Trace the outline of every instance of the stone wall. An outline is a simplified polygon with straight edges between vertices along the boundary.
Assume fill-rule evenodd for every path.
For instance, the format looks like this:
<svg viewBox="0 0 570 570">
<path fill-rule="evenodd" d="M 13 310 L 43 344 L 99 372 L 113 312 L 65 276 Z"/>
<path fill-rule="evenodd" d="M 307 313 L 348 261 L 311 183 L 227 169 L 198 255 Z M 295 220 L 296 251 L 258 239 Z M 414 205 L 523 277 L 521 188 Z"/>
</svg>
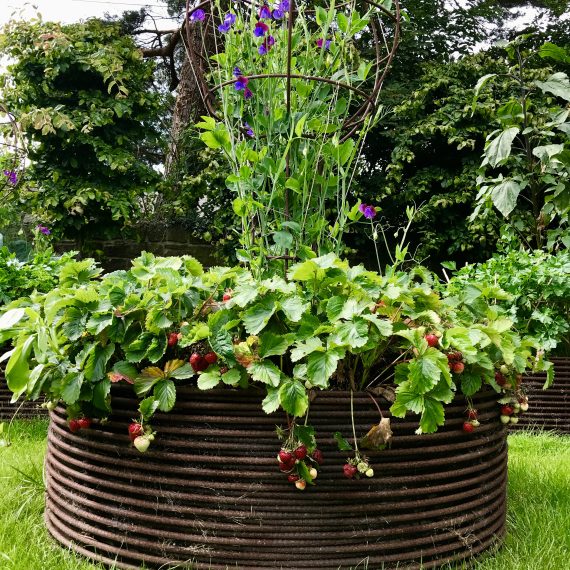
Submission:
<svg viewBox="0 0 570 570">
<path fill-rule="evenodd" d="M 189 236 L 187 232 L 182 228 L 171 227 L 154 233 L 147 232 L 139 240 L 129 239 L 110 239 L 92 240 L 83 247 L 70 240 L 59 242 L 56 247 L 58 251 L 78 250 L 83 252 L 84 256 L 91 256 L 96 257 L 107 271 L 129 268 L 131 260 L 139 256 L 142 251 L 147 251 L 159 256 L 169 256 L 190 255 L 196 258 L 206 267 L 221 263 L 215 259 L 215 249 L 212 245 Z"/>
</svg>

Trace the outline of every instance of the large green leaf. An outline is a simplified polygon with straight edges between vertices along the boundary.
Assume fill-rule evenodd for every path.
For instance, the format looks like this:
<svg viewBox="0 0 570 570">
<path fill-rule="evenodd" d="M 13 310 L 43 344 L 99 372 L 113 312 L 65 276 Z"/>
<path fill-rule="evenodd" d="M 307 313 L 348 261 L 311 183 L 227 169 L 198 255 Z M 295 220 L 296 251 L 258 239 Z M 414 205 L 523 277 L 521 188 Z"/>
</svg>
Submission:
<svg viewBox="0 0 570 570">
<path fill-rule="evenodd" d="M 550 93 L 567 101 L 570 101 L 570 82 L 566 73 L 558 72 L 548 77 L 547 81 L 535 81 L 536 84 L 543 92 Z"/>
<path fill-rule="evenodd" d="M 424 394 L 436 386 L 440 379 L 442 372 L 440 363 L 444 363 L 445 366 L 448 366 L 446 357 L 440 352 L 435 349 L 428 349 L 424 354 L 413 360 L 409 364 L 409 380 L 411 389 L 418 394 Z"/>
<path fill-rule="evenodd" d="M 273 295 L 269 295 L 260 302 L 249 308 L 243 315 L 243 322 L 246 330 L 249 334 L 256 335 L 263 330 L 276 310 L 276 300 Z"/>
<path fill-rule="evenodd" d="M 275 387 L 279 386 L 282 373 L 276 365 L 269 361 L 262 361 L 260 362 L 255 362 L 250 365 L 247 370 L 254 381 L 258 381 Z"/>
<path fill-rule="evenodd" d="M 260 357 L 265 358 L 271 356 L 280 356 L 284 354 L 291 344 L 292 340 L 291 335 L 279 335 L 269 332 L 265 332 L 260 335 L 259 352 Z"/>
<path fill-rule="evenodd" d="M 70 405 L 76 403 L 79 397 L 84 378 L 83 372 L 71 372 L 64 377 L 62 381 L 63 388 L 61 394 L 62 398 L 66 404 Z"/>
<path fill-rule="evenodd" d="M 198 388 L 202 390 L 207 390 L 212 389 L 218 385 L 221 380 L 221 375 L 219 367 L 212 367 L 208 371 L 202 372 L 199 376 L 197 384 Z"/>
<path fill-rule="evenodd" d="M 267 395 L 264 399 L 262 403 L 262 408 L 265 413 L 270 414 L 276 411 L 280 407 L 280 402 L 279 389 L 270 387 L 268 385 L 267 391 Z"/>
<path fill-rule="evenodd" d="M 176 400 L 176 388 L 174 382 L 169 379 L 164 379 L 156 383 L 153 394 L 158 402 L 158 409 L 165 412 L 172 410 Z"/>
<path fill-rule="evenodd" d="M 306 341 L 302 342 L 297 342 L 296 347 L 291 350 L 291 359 L 293 362 L 297 362 L 309 354 L 313 353 L 315 351 L 324 351 L 323 343 L 321 339 L 317 337 L 309 337 Z"/>
<path fill-rule="evenodd" d="M 421 433 L 432 433 L 437 431 L 438 427 L 443 425 L 445 421 L 444 407 L 440 401 L 430 398 L 426 398 L 424 401 L 424 408 L 420 420 L 420 427 Z"/>
<path fill-rule="evenodd" d="M 510 156 L 513 140 L 521 130 L 517 127 L 511 127 L 501 132 L 493 139 L 489 142 L 485 149 L 486 158 L 490 165 L 494 167 Z"/>
<path fill-rule="evenodd" d="M 311 384 L 323 388 L 327 388 L 331 375 L 336 371 L 339 360 L 344 356 L 344 351 L 337 349 L 332 349 L 325 352 L 313 352 L 308 356 L 307 367 L 307 377 Z"/>
<path fill-rule="evenodd" d="M 280 304 L 281 309 L 289 321 L 296 323 L 300 321 L 304 313 L 307 309 L 309 307 L 309 303 L 304 303 L 301 297 L 294 295 L 283 300 Z"/>
<path fill-rule="evenodd" d="M 29 380 L 30 370 L 29 359 L 35 337 L 35 335 L 31 335 L 24 341 L 18 343 L 14 349 L 6 367 L 5 375 L 8 387 L 15 395 L 19 395 L 25 390 Z"/>
<path fill-rule="evenodd" d="M 4 314 L 0 315 L 0 330 L 6 330 L 11 328 L 21 320 L 25 315 L 25 309 L 21 308 L 17 308 L 6 311 Z"/>
<path fill-rule="evenodd" d="M 115 345 L 112 342 L 103 347 L 99 345 L 97 345 L 86 361 L 84 371 L 86 379 L 92 382 L 96 382 L 102 379 L 105 375 L 108 361 L 114 353 L 115 349 Z"/>
<path fill-rule="evenodd" d="M 518 197 L 522 189 L 518 182 L 511 179 L 504 179 L 498 184 L 492 187 L 490 195 L 492 201 L 495 206 L 505 217 L 509 216 L 516 206 Z"/>
<path fill-rule="evenodd" d="M 359 317 L 352 320 L 340 322 L 335 327 L 335 332 L 331 338 L 331 342 L 337 345 L 345 345 L 351 348 L 358 348 L 364 346 L 368 340 L 368 322 Z"/>
<path fill-rule="evenodd" d="M 111 410 L 110 404 L 111 398 L 110 396 L 111 382 L 109 379 L 105 378 L 96 384 L 93 388 L 93 403 L 96 408 L 108 414 Z"/>
<path fill-rule="evenodd" d="M 279 397 L 282 408 L 288 413 L 295 417 L 299 417 L 304 415 L 308 407 L 309 401 L 306 390 L 303 384 L 297 380 L 289 379 L 283 383 L 279 390 Z"/>
</svg>

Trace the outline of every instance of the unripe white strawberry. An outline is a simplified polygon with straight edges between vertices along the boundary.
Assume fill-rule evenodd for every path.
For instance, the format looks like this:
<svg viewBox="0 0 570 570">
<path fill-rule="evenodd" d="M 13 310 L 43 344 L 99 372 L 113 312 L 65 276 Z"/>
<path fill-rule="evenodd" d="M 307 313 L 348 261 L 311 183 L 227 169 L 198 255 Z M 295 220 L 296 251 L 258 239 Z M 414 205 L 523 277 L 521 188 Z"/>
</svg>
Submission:
<svg viewBox="0 0 570 570">
<path fill-rule="evenodd" d="M 508 424 L 510 421 L 511 416 L 505 415 L 501 415 L 500 417 L 500 421 L 504 424 Z"/>
<path fill-rule="evenodd" d="M 480 426 L 480 422 L 478 420 L 474 419 L 475 420 L 471 420 L 470 422 L 473 426 L 474 427 L 478 427 Z"/>
<path fill-rule="evenodd" d="M 369 477 L 369 478 L 374 476 L 374 470 L 372 468 L 368 468 L 365 473 L 366 476 Z"/>
<path fill-rule="evenodd" d="M 516 416 L 511 416 L 510 419 L 510 423 L 513 424 L 517 424 L 519 422 L 519 418 Z"/>
<path fill-rule="evenodd" d="M 363 474 L 368 470 L 369 466 L 366 462 L 359 462 L 357 466 L 357 468 L 358 472 Z"/>
<path fill-rule="evenodd" d="M 313 479 L 316 479 L 318 475 L 318 472 L 316 468 L 311 468 L 309 471 L 309 473 Z"/>
<path fill-rule="evenodd" d="M 509 373 L 509 371 L 508 367 L 504 364 L 500 366 L 500 372 L 505 375 Z"/>
<path fill-rule="evenodd" d="M 150 440 L 148 436 L 139 436 L 133 441 L 134 445 L 139 452 L 144 453 L 147 451 L 150 445 Z"/>
<path fill-rule="evenodd" d="M 307 381 L 309 380 L 305 381 L 305 388 L 309 390 L 311 390 L 313 388 L 313 384 L 309 381 Z"/>
<path fill-rule="evenodd" d="M 296 488 L 299 490 L 305 490 L 306 486 L 306 481 L 305 481 L 302 479 L 301 479 L 295 482 L 295 484 Z"/>
<path fill-rule="evenodd" d="M 520 405 L 520 409 L 522 412 L 526 412 L 529 408 L 529 406 L 528 402 L 522 402 Z"/>
</svg>

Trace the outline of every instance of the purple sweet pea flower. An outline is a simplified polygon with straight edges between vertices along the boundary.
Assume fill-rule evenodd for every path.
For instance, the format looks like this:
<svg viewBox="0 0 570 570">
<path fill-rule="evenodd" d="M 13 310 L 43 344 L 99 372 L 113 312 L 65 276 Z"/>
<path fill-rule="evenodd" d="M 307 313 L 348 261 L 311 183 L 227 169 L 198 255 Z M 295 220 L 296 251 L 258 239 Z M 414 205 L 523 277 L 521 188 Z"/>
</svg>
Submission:
<svg viewBox="0 0 570 570">
<path fill-rule="evenodd" d="M 235 22 L 237 18 L 235 14 L 229 13 L 225 15 L 224 19 L 224 23 L 218 26 L 218 30 L 223 33 L 227 33 Z"/>
<path fill-rule="evenodd" d="M 326 40 L 326 41 L 321 38 L 319 38 L 316 43 L 317 45 L 317 47 L 322 48 L 324 43 L 325 48 L 328 52 L 329 48 L 330 50 L 331 40 Z"/>
<path fill-rule="evenodd" d="M 8 179 L 8 180 L 11 184 L 15 186 L 17 184 L 18 180 L 17 174 L 15 171 L 11 170 L 4 170 L 3 173 Z"/>
<path fill-rule="evenodd" d="M 240 75 L 237 79 L 237 80 L 234 84 L 234 89 L 238 91 L 243 90 L 247 87 L 249 80 L 248 78 Z"/>
<path fill-rule="evenodd" d="M 191 21 L 204 21 L 205 17 L 205 11 L 201 9 L 197 9 L 189 15 L 190 22 Z"/>
<path fill-rule="evenodd" d="M 284 16 L 284 12 L 279 8 L 277 8 L 273 10 L 272 15 L 273 19 L 278 20 L 282 19 Z"/>
<path fill-rule="evenodd" d="M 373 219 L 376 215 L 376 209 L 375 207 L 371 205 L 361 204 L 359 207 L 359 211 L 363 214 L 365 218 L 369 219 Z"/>
<path fill-rule="evenodd" d="M 233 73 L 234 77 L 238 78 L 238 77 L 242 75 L 242 72 L 240 68 L 236 66 L 237 67 L 234 67 Z"/>
<path fill-rule="evenodd" d="M 279 9 L 285 12 L 289 10 L 290 8 L 290 1 L 288 0 L 282 0 L 279 5 Z"/>
<path fill-rule="evenodd" d="M 269 30 L 269 26 L 266 24 L 262 22 L 257 22 L 256 24 L 253 32 L 254 36 L 259 37 L 263 37 Z"/>
<path fill-rule="evenodd" d="M 268 5 L 266 4 L 265 4 L 260 8 L 259 13 L 259 18 L 262 19 L 270 19 L 271 17 L 271 11 Z"/>
<path fill-rule="evenodd" d="M 266 38 L 265 39 L 263 43 L 259 46 L 258 51 L 260 55 L 265 55 L 269 52 L 271 48 L 275 43 L 275 38 L 271 35 Z"/>
<path fill-rule="evenodd" d="M 247 87 L 245 87 L 244 92 L 244 99 L 248 100 L 252 98 L 253 96 L 253 94 L 251 90 Z"/>
<path fill-rule="evenodd" d="M 251 126 L 246 122 L 244 122 L 244 126 L 247 130 L 246 129 L 246 134 L 251 137 L 255 137 L 255 134 Z"/>
<path fill-rule="evenodd" d="M 39 225 L 35 228 L 42 234 L 47 236 L 51 234 L 51 232 L 49 228 L 45 226 L 41 225 Z"/>
</svg>

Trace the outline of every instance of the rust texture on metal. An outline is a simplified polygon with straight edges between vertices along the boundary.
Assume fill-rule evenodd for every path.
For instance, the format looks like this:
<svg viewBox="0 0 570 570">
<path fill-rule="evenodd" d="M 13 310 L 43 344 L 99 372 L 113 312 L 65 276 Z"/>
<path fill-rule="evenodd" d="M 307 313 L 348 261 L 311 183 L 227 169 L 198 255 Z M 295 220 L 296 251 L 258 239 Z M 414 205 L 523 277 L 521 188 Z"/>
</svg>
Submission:
<svg viewBox="0 0 570 570">
<path fill-rule="evenodd" d="M 523 381 L 523 388 L 528 396 L 529 408 L 525 413 L 520 415 L 519 423 L 511 427 L 516 430 L 534 428 L 557 431 L 559 433 L 570 434 L 570 358 L 550 358 L 554 364 L 555 376 L 553 385 L 544 391 L 543 388 L 546 378 L 545 374 L 535 374 L 526 376 Z"/>
<path fill-rule="evenodd" d="M 41 407 L 41 401 L 34 401 L 20 400 L 13 404 L 11 403 L 12 392 L 8 389 L 4 375 L 4 371 L 0 368 L 0 421 L 10 420 L 15 416 L 18 418 L 29 418 L 47 415 L 47 410 Z"/>
<path fill-rule="evenodd" d="M 200 570 L 347 569 L 366 562 L 369 568 L 429 569 L 447 562 L 467 559 L 497 545 L 505 529 L 507 462 L 506 431 L 499 422 L 499 410 L 493 393 L 473 397 L 482 425 L 471 435 L 461 431 L 467 403 L 459 397 L 447 409 L 447 424 L 435 434 L 416 435 L 417 421 L 392 419 L 393 443 L 389 449 L 367 454 L 376 473 L 373 479 L 347 480 L 341 473 L 348 452 L 339 452 L 332 435 L 338 430 L 347 437 L 352 433 L 349 392 L 320 392 L 311 405 L 310 420 L 325 458 L 314 487 L 298 492 L 279 470 L 276 457 L 280 446 L 274 428 L 287 422 L 281 414 L 265 415 L 260 408 L 260 394 L 229 389 L 201 392 L 191 388 L 179 388 L 176 408 L 170 414 L 158 414 L 152 424 L 158 434 L 147 454 L 140 454 L 131 446 L 126 427 L 136 415 L 136 401 L 125 391 L 113 392 L 113 415 L 108 423 L 72 434 L 67 428 L 64 408 L 58 407 L 52 415 L 46 463 L 47 485 L 46 523 L 52 535 L 64 545 L 91 558 L 120 568 L 135 569 L 144 563 L 149 568 L 187 567 Z M 355 395 L 355 427 L 360 438 L 378 421 L 378 410 L 366 393 Z M 388 410 L 390 403 L 379 398 L 382 409 Z"/>
</svg>

